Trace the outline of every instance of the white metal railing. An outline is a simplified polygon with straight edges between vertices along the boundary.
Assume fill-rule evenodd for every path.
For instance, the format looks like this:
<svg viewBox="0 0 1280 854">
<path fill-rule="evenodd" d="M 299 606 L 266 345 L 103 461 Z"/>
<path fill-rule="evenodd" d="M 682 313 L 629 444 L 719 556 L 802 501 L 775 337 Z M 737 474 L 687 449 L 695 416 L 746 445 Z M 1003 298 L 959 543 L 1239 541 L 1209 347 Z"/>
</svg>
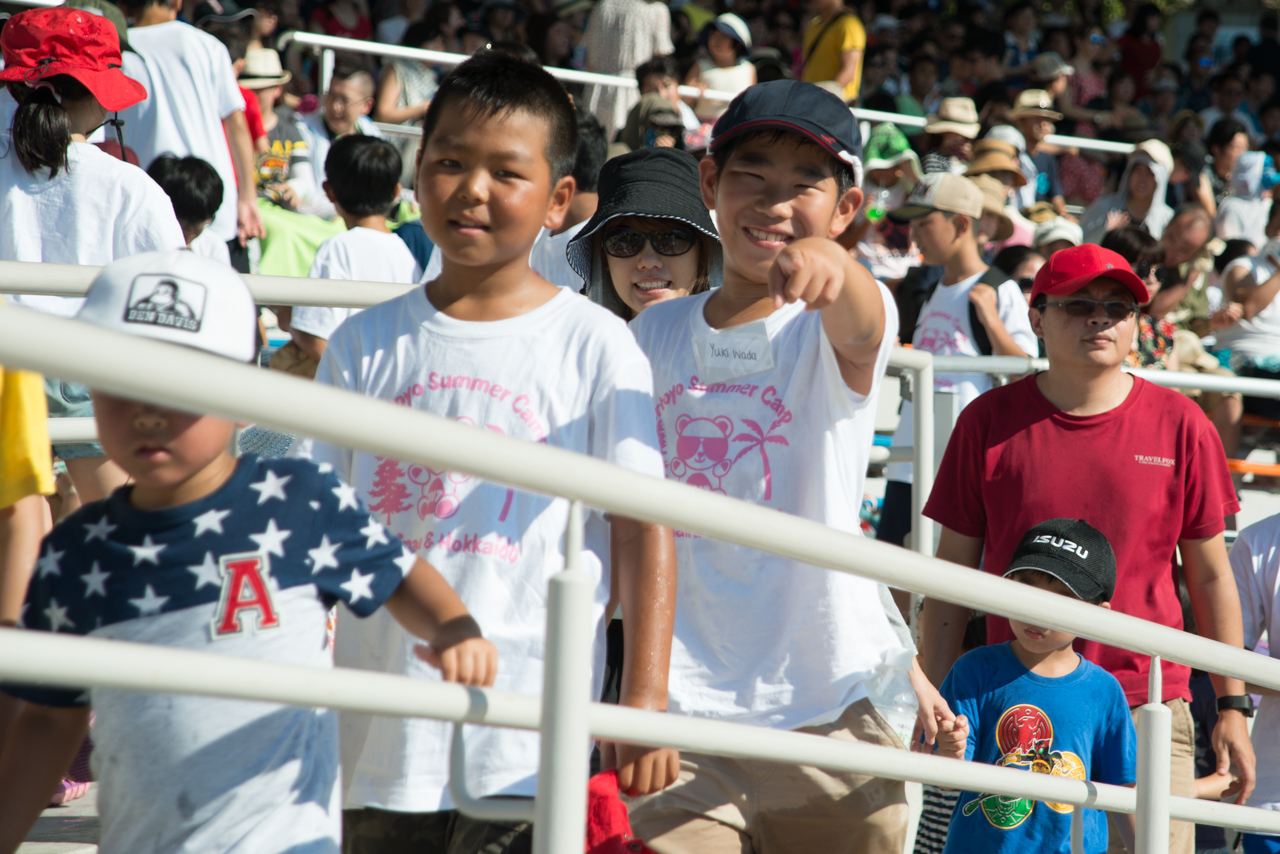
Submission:
<svg viewBox="0 0 1280 854">
<path fill-rule="evenodd" d="M 850 572 L 923 595 L 1038 623 L 1114 645 L 1280 689 L 1280 663 L 1251 653 L 949 564 L 751 504 L 613 467 L 602 461 L 477 430 L 434 416 L 174 346 L 127 336 L 19 309 L 0 310 L 0 363 L 42 371 L 125 396 L 250 421 L 344 445 L 466 473 L 752 547 L 827 568 Z M 561 758 L 561 775 L 544 763 L 545 780 L 584 781 L 585 771 L 550 720 L 585 713 L 588 729 L 598 737 L 849 770 L 1128 812 L 1140 803 L 1139 851 L 1163 851 L 1168 838 L 1158 819 L 1164 808 L 1171 817 L 1269 832 L 1280 832 L 1280 817 L 1271 812 L 1168 797 L 1167 775 L 1159 774 L 1162 750 L 1167 758 L 1167 718 L 1155 679 L 1152 702 L 1138 718 L 1143 737 L 1139 792 L 860 745 L 837 745 L 820 738 L 617 708 L 591 707 L 573 686 L 546 686 L 542 700 L 543 751 Z M 386 676 L 312 671 L 259 662 L 215 661 L 215 656 L 102 641 L 0 631 L 0 677 L 62 685 L 102 685 L 265 699 L 392 713 L 408 712 L 450 720 L 477 720 L 494 725 L 531 726 L 528 706 L 517 716 L 519 701 L 490 692 L 405 681 L 403 695 Z M 560 836 L 540 836 L 538 852 L 561 851 L 546 839 L 581 839 L 582 801 L 575 795 L 564 800 L 574 808 L 551 812 L 554 788 L 544 785 L 535 820 Z M 590 618 L 552 596 L 547 649 L 560 649 Z M 918 352 L 914 371 L 932 368 Z M 219 684 L 213 671 L 236 675 Z"/>
<path fill-rule="evenodd" d="M 468 55 L 436 51 L 296 31 L 289 36 L 295 44 L 312 47 L 320 51 L 321 91 L 327 91 L 334 67 L 336 51 L 395 58 L 415 59 L 451 68 L 468 60 Z M 554 67 L 544 67 L 551 75 L 562 81 L 631 89 L 639 88 L 635 77 L 602 74 Z M 1134 150 L 1134 144 L 1052 134 L 1045 138 L 1050 144 L 1104 152 L 1126 154 Z M 859 121 L 876 122 L 888 121 L 904 127 L 923 127 L 928 124 L 927 118 L 860 108 L 851 108 L 854 115 Z M 738 93 L 681 85 L 679 89 L 681 95 L 731 101 Z M 378 125 L 384 132 L 406 135 L 407 126 L 385 125 Z"/>
</svg>

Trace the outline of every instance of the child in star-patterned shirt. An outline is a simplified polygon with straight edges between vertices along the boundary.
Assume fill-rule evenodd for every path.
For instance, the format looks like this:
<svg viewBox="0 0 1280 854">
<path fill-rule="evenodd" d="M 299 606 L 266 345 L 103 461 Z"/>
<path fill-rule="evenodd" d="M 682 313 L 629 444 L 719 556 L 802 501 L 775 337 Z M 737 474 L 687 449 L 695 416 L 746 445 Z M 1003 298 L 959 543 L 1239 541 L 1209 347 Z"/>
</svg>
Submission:
<svg viewBox="0 0 1280 854">
<path fill-rule="evenodd" d="M 330 468 L 299 460 L 234 459 L 227 450 L 235 424 L 94 392 L 99 437 L 109 457 L 129 473 L 134 483 L 66 518 L 45 540 L 23 611 L 25 628 L 188 648 L 295 665 L 331 667 L 326 641 L 326 610 L 338 601 L 363 618 L 384 605 L 405 628 L 428 643 L 415 651 L 452 682 L 492 685 L 498 656 L 454 592 L 435 570 L 388 533 Z M 28 701 L 0 755 L 0 851 L 13 851 L 42 809 L 85 732 L 90 704 L 96 712 L 94 768 L 100 787 L 102 854 L 148 850 L 183 851 L 338 852 L 341 816 L 336 713 L 329 710 L 233 700 L 104 689 L 83 691 L 7 685 L 5 691 Z M 79 318 L 98 325 L 183 344 L 246 362 L 252 359 L 255 307 L 246 287 L 231 268 L 186 252 L 137 255 L 107 266 L 92 285 Z M 185 323 L 174 323 L 152 300 L 144 312 L 137 304 L 166 286 Z"/>
</svg>

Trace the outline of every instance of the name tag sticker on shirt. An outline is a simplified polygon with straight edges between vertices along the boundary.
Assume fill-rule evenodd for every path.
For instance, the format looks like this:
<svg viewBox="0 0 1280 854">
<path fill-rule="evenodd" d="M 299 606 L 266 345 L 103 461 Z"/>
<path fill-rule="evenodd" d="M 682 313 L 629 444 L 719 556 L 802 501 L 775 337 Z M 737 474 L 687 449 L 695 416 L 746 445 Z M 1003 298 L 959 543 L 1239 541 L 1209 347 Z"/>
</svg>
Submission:
<svg viewBox="0 0 1280 854">
<path fill-rule="evenodd" d="M 774 365 L 771 343 L 767 332 L 766 321 L 762 320 L 725 330 L 712 330 L 710 334 L 693 337 L 693 345 L 700 379 L 705 382 L 722 382 L 738 377 L 759 373 L 773 369 Z"/>
</svg>

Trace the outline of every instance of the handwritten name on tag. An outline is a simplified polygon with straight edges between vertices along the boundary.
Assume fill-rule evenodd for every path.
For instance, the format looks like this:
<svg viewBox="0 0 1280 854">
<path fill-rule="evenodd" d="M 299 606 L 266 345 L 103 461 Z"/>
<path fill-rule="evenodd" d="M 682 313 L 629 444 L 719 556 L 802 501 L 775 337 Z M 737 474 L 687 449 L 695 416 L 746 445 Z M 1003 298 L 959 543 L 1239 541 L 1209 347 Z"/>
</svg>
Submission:
<svg viewBox="0 0 1280 854">
<path fill-rule="evenodd" d="M 725 330 L 713 330 L 711 334 L 694 337 L 693 344 L 700 378 L 709 382 L 720 382 L 739 377 L 771 370 L 774 366 L 772 348 L 765 321 L 764 320 Z"/>
</svg>

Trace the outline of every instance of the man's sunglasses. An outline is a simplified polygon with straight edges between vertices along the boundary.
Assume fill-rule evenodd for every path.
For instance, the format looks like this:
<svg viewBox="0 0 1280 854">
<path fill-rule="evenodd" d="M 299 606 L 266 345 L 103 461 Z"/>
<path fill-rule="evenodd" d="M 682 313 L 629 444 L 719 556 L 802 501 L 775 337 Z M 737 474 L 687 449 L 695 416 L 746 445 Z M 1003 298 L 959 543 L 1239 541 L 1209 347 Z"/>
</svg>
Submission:
<svg viewBox="0 0 1280 854">
<path fill-rule="evenodd" d="M 1107 41 L 1106 37 L 1098 34 L 1091 34 L 1089 37 L 1090 42 L 1097 45 L 1105 45 Z"/>
<path fill-rule="evenodd" d="M 680 256 L 690 251 L 698 241 L 694 231 L 686 228 L 677 228 L 660 232 L 641 232 L 625 227 L 611 230 L 602 239 L 603 250 L 610 256 L 621 258 L 634 257 L 642 251 L 647 240 L 656 253 L 663 256 Z"/>
<path fill-rule="evenodd" d="M 1114 320 L 1124 320 L 1139 313 L 1139 307 L 1135 302 L 1112 301 L 1098 301 L 1080 298 L 1075 298 L 1052 303 L 1045 303 L 1044 308 L 1055 307 L 1061 308 L 1069 317 L 1078 318 L 1087 318 L 1092 317 L 1098 307 L 1102 308 L 1107 318 Z"/>
</svg>

